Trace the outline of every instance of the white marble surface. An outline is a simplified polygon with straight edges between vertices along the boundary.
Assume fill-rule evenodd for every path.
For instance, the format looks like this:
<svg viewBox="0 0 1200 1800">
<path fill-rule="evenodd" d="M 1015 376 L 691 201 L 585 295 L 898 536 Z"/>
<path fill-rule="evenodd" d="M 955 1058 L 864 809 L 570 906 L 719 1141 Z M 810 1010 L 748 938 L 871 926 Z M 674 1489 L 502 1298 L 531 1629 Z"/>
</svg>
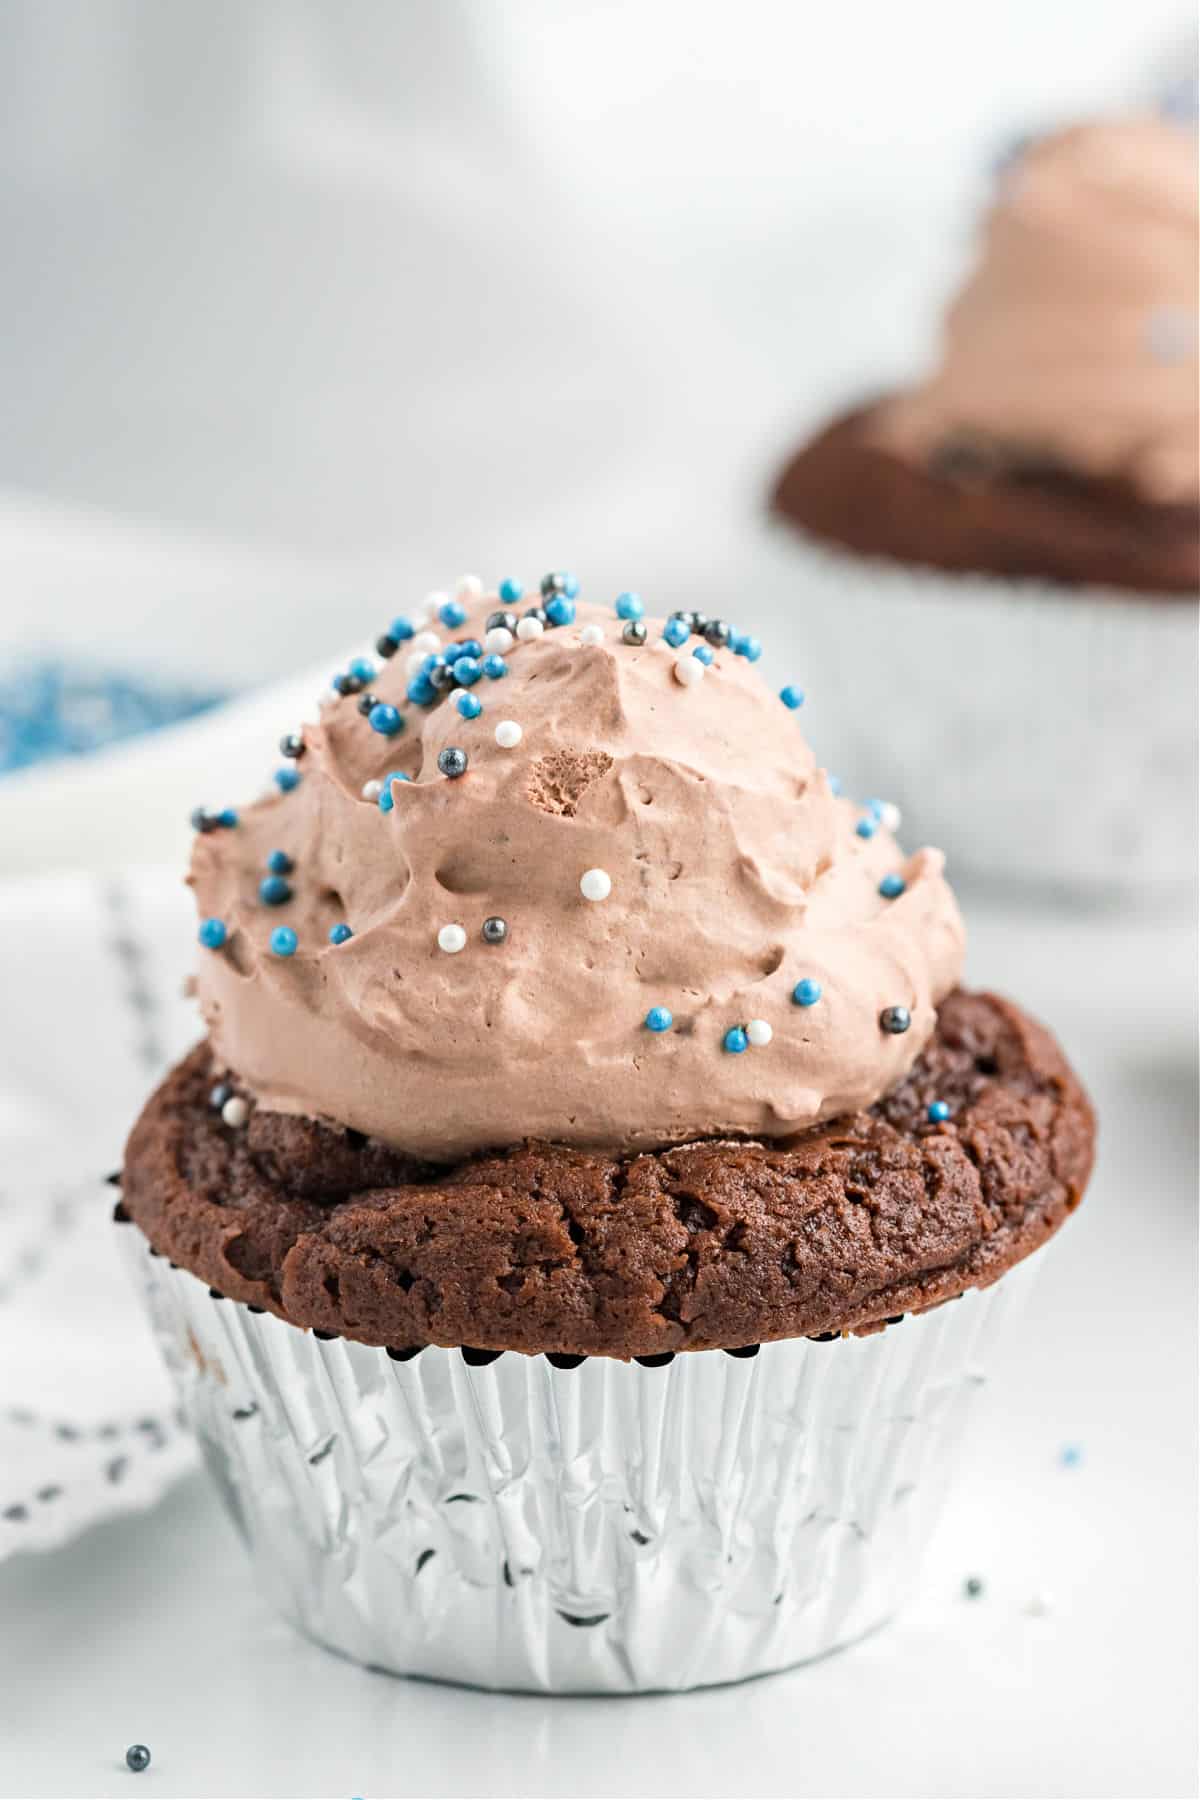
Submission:
<svg viewBox="0 0 1200 1800">
<path fill-rule="evenodd" d="M 368 1675 L 295 1638 L 257 1599 L 241 1551 L 201 1478 L 191 1477 L 154 1513 L 101 1527 L 52 1557 L 18 1556 L 0 1571 L 0 1791 L 7 1795 L 310 1796 L 1061 1796 L 1133 1800 L 1192 1795 L 1196 1787 L 1196 1180 L 1195 956 L 1190 925 L 996 910 L 975 900 L 970 978 L 1013 991 L 1055 1023 L 1091 1086 L 1102 1117 L 1101 1156 L 1091 1197 L 1057 1242 L 930 1558 L 920 1601 L 885 1634 L 824 1664 L 736 1689 L 670 1698 L 587 1702 L 491 1696 Z M 149 1743 L 155 1762 L 136 1790 L 121 1760 L 126 1743 Z M 969 1603 L 960 1592 L 968 1573 L 984 1578 L 985 1596 Z M 1066 1444 L 1083 1448 L 1079 1468 L 1060 1465 Z M 1036 1594 L 1050 1601 L 1043 1618 L 1025 1611 Z"/>
</svg>

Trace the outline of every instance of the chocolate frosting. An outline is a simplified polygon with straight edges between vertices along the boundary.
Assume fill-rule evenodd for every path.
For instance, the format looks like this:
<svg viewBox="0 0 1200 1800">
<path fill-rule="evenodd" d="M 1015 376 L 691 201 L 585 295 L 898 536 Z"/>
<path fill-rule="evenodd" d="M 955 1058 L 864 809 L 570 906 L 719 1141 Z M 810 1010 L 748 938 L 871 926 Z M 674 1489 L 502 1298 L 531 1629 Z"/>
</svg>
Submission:
<svg viewBox="0 0 1200 1800">
<path fill-rule="evenodd" d="M 255 1094 L 259 1108 L 328 1119 L 419 1157 L 443 1160 L 536 1137 L 568 1145 L 652 1148 L 715 1134 L 782 1140 L 819 1120 L 869 1107 L 905 1077 L 935 1028 L 936 1008 L 960 976 L 964 932 L 936 850 L 904 856 L 884 826 L 859 836 L 864 810 L 835 795 L 789 711 L 748 661 L 723 648 L 695 686 L 676 678 L 674 651 L 651 620 L 645 645 L 628 645 L 613 611 L 579 603 L 575 622 L 511 646 L 503 678 L 479 680 L 480 717 L 464 720 L 451 697 L 426 710 L 408 703 L 405 653 L 382 666 L 370 688 L 404 715 L 403 733 L 381 737 L 350 696 L 331 700 L 305 732 L 298 787 L 247 807 L 236 827 L 198 836 L 191 871 L 201 914 L 225 922 L 224 947 L 201 951 L 197 990 L 216 1056 Z M 264 906 L 258 890 L 274 849 L 295 863 L 286 904 Z M 730 1054 L 725 1034 L 753 1019 L 772 1027 L 772 1040 Z M 466 625 L 438 637 L 482 637 L 494 597 L 473 602 Z M 467 773 L 449 780 L 437 760 L 451 746 L 467 752 Z M 390 811 L 362 790 L 396 770 L 411 779 L 389 785 Z M 268 939 L 279 924 L 296 931 L 295 955 L 272 955 Z M 597 869 L 611 878 L 607 898 L 585 899 L 580 880 Z M 899 1034 L 880 1028 L 882 1011 L 907 1007 L 912 1026 Z M 821 985 L 817 1004 L 798 1006 L 792 991 L 801 978 Z M 674 1015 L 671 1029 L 655 1034 L 643 1021 L 658 1006 Z M 460 953 L 440 947 L 447 924 L 466 934 Z M 506 921 L 504 942 L 483 941 L 486 919 Z M 899 874 L 905 887 L 896 899 L 880 895 L 881 879 Z M 501 721 L 521 726 L 515 747 L 496 742 Z M 354 936 L 333 945 L 329 929 L 344 922 Z"/>
</svg>

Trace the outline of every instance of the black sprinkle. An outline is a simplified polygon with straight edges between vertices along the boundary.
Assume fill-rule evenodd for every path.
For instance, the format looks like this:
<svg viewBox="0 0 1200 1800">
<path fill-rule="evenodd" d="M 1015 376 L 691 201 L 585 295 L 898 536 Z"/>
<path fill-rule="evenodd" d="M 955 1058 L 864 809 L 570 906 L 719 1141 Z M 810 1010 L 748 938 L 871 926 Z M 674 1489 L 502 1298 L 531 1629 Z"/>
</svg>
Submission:
<svg viewBox="0 0 1200 1800">
<path fill-rule="evenodd" d="M 48 1503 L 61 1496 L 62 1490 L 60 1486 L 51 1484 L 36 1491 L 36 1498 L 39 1502 Z"/>
<path fill-rule="evenodd" d="M 12 1522 L 22 1522 L 28 1519 L 28 1510 L 23 1504 L 13 1504 L 6 1508 L 0 1514 L 0 1518 Z"/>
<path fill-rule="evenodd" d="M 111 1186 L 121 1186 L 123 1171 L 117 1170 L 107 1175 L 104 1179 L 106 1183 Z"/>
</svg>

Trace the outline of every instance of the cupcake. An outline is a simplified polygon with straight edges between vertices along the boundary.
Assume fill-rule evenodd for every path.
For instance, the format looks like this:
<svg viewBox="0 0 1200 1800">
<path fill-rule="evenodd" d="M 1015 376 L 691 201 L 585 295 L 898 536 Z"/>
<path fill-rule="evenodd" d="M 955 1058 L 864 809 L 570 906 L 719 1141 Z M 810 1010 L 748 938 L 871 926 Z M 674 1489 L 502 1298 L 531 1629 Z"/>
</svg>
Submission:
<svg viewBox="0 0 1200 1800">
<path fill-rule="evenodd" d="M 952 855 L 974 870 L 1055 885 L 1143 892 L 1191 883 L 1195 856 L 1179 818 L 1194 815 L 1194 602 L 1200 581 L 1200 474 L 1198 470 L 1196 133 L 1180 122 L 1149 116 L 1071 128 L 1033 144 L 1003 169 L 975 271 L 949 312 L 939 363 L 924 382 L 842 415 L 788 461 L 773 491 L 775 515 L 801 532 L 805 640 L 823 679 L 855 693 L 854 717 L 836 721 L 838 756 L 866 772 L 886 750 L 905 764 L 901 779 Z"/>
<path fill-rule="evenodd" d="M 196 990 L 207 1034 L 150 1099 L 128 1143 L 115 1217 L 206 1457 L 278 1605 L 310 1635 L 371 1666 L 495 1687 L 584 1692 L 686 1688 L 775 1670 L 850 1643 L 888 1618 L 911 1585 L 991 1343 L 1043 1245 L 1079 1201 L 1090 1170 L 1094 1124 L 1086 1097 L 1050 1034 L 1008 1000 L 959 988 L 964 929 L 937 850 L 900 851 L 891 807 L 840 798 L 800 733 L 798 689 L 768 690 L 754 639 L 694 612 L 651 623 L 635 594 L 602 609 L 560 573 L 528 604 L 517 581 L 442 604 L 434 630 L 396 619 L 371 660 L 352 662 L 317 721 L 284 738 L 280 790 L 235 814 L 200 813 L 191 874 L 200 916 Z"/>
</svg>

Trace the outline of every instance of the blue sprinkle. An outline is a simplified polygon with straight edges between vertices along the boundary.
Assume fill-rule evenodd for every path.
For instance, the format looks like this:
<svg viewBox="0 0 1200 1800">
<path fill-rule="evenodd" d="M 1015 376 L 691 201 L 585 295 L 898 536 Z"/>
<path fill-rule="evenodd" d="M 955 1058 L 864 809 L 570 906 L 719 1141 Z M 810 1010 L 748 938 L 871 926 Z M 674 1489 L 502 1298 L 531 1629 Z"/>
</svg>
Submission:
<svg viewBox="0 0 1200 1800">
<path fill-rule="evenodd" d="M 855 832 L 860 838 L 869 839 L 875 835 L 879 827 L 879 820 L 875 815 L 867 814 L 859 818 L 855 826 Z"/>
<path fill-rule="evenodd" d="M 1059 1459 L 1062 1466 L 1070 1468 L 1077 1467 L 1082 1463 L 1083 1455 L 1081 1447 L 1070 1443 L 1062 1448 Z"/>
<path fill-rule="evenodd" d="M 375 664 L 369 659 L 362 656 L 351 661 L 348 668 L 348 673 L 365 684 L 374 679 L 376 671 Z"/>
<path fill-rule="evenodd" d="M 212 917 L 204 919 L 198 930 L 199 943 L 212 950 L 219 950 L 225 944 L 227 937 L 227 927 L 222 919 Z"/>
<path fill-rule="evenodd" d="M 563 587 L 566 597 L 573 600 L 578 596 L 580 588 L 580 582 L 577 576 L 570 572 L 563 572 Z"/>
<path fill-rule="evenodd" d="M 932 1123 L 944 1123 L 950 1118 L 950 1107 L 946 1102 L 939 1100 L 931 1103 L 927 1109 L 927 1116 Z"/>
<path fill-rule="evenodd" d="M 669 1009 L 662 1006 L 654 1006 L 647 1014 L 644 1021 L 645 1025 L 651 1032 L 662 1033 L 670 1030 L 673 1023 L 673 1016 Z"/>
<path fill-rule="evenodd" d="M 354 935 L 351 927 L 342 921 L 333 925 L 329 932 L 329 942 L 336 946 L 348 941 Z"/>
<path fill-rule="evenodd" d="M 447 659 L 445 655 L 439 652 L 429 652 L 424 658 L 420 666 L 420 673 L 429 676 L 435 668 L 447 666 Z"/>
<path fill-rule="evenodd" d="M 301 772 L 289 764 L 282 767 L 275 771 L 274 780 L 278 788 L 285 793 L 292 791 L 299 785 L 301 778 Z"/>
<path fill-rule="evenodd" d="M 840 777 L 832 774 L 827 776 L 830 793 L 836 797 L 841 795 L 842 791 L 842 783 Z"/>
<path fill-rule="evenodd" d="M 290 874 L 293 870 L 294 865 L 292 859 L 284 852 L 280 850 L 275 850 L 269 853 L 266 863 L 267 869 L 272 873 L 278 875 Z"/>
<path fill-rule="evenodd" d="M 452 671 L 459 684 L 465 687 L 473 685 L 479 680 L 483 672 L 482 664 L 476 657 L 463 654 L 452 664 Z"/>
<path fill-rule="evenodd" d="M 296 951 L 298 940 L 295 930 L 288 926 L 278 926 L 271 932 L 269 946 L 272 953 L 280 957 L 291 957 Z"/>
<path fill-rule="evenodd" d="M 368 716 L 368 722 L 373 730 L 385 736 L 395 736 L 404 729 L 404 721 L 402 716 L 394 706 L 386 703 L 377 703 Z"/>
<path fill-rule="evenodd" d="M 419 674 L 410 681 L 406 691 L 407 697 L 410 703 L 422 706 L 431 706 L 437 699 L 437 691 L 429 680 L 427 675 Z"/>
<path fill-rule="evenodd" d="M 289 883 L 280 875 L 273 874 L 266 877 L 259 884 L 259 897 L 263 904 L 273 906 L 284 904 L 292 898 L 292 889 Z"/>
<path fill-rule="evenodd" d="M 694 648 L 692 653 L 694 658 L 707 666 L 713 662 L 715 655 L 713 648 L 706 643 L 701 643 Z"/>
<path fill-rule="evenodd" d="M 456 660 L 462 657 L 481 658 L 484 652 L 483 646 L 478 640 L 472 639 L 458 640 L 448 648 L 455 653 Z"/>
<path fill-rule="evenodd" d="M 449 629 L 455 629 L 465 623 L 467 615 L 466 609 L 461 602 L 456 599 L 449 599 L 439 606 L 437 615 L 441 623 Z"/>
<path fill-rule="evenodd" d="M 496 654 L 490 654 L 482 662 L 482 672 L 491 679 L 501 679 L 508 674 L 508 665 L 503 656 Z"/>
<path fill-rule="evenodd" d="M 762 654 L 762 647 L 761 642 L 752 636 L 738 635 L 731 640 L 730 648 L 738 655 L 743 657 L 752 662 L 759 660 Z"/>
<path fill-rule="evenodd" d="M 523 584 L 515 578 L 506 578 L 499 584 L 498 597 L 507 604 L 514 604 L 522 598 L 524 591 Z"/>
<path fill-rule="evenodd" d="M 548 618 L 554 626 L 565 626 L 573 623 L 576 616 L 576 608 L 573 600 L 566 595 L 560 594 L 547 601 L 545 609 Z"/>
<path fill-rule="evenodd" d="M 239 816 L 235 808 L 226 808 L 217 813 L 217 822 L 220 827 L 230 829 L 237 827 L 239 820 Z"/>
<path fill-rule="evenodd" d="M 889 873 L 882 878 L 879 884 L 878 891 L 882 897 L 889 900 L 897 898 L 905 892 L 906 884 L 903 877 L 894 873 Z"/>
<path fill-rule="evenodd" d="M 821 1000 L 823 990 L 821 984 L 812 978 L 803 978 L 798 981 L 793 989 L 792 998 L 795 1004 L 804 1007 L 811 1007 Z"/>
<path fill-rule="evenodd" d="M 684 644 L 690 634 L 690 628 L 684 620 L 669 618 L 664 626 L 663 635 L 665 641 L 673 648 L 679 648 Z"/>
<path fill-rule="evenodd" d="M 644 604 L 639 595 L 633 592 L 623 592 L 617 599 L 615 605 L 616 615 L 623 620 L 638 620 L 644 615 Z"/>
<path fill-rule="evenodd" d="M 455 702 L 456 708 L 462 718 L 470 720 L 478 717 L 483 710 L 482 704 L 476 696 L 468 692 L 461 692 L 456 697 Z"/>
<path fill-rule="evenodd" d="M 734 1026 L 727 1031 L 723 1040 L 723 1046 L 726 1052 L 733 1054 L 741 1054 L 747 1049 L 749 1040 L 744 1029 L 739 1026 Z"/>
<path fill-rule="evenodd" d="M 397 771 L 389 774 L 384 780 L 378 802 L 379 809 L 385 813 L 391 811 L 394 805 L 394 800 L 391 790 L 393 782 L 408 782 L 412 779 L 405 773 Z"/>
<path fill-rule="evenodd" d="M 796 710 L 803 706 L 805 698 L 804 691 L 793 685 L 789 684 L 780 690 L 780 699 L 789 710 Z"/>
<path fill-rule="evenodd" d="M 401 616 L 392 621 L 387 634 L 391 638 L 398 643 L 411 639 L 415 634 L 415 628 L 412 622 L 406 617 Z"/>
<path fill-rule="evenodd" d="M 877 818 L 881 817 L 883 811 L 884 803 L 880 798 L 871 798 L 863 802 L 868 813 Z"/>
</svg>

